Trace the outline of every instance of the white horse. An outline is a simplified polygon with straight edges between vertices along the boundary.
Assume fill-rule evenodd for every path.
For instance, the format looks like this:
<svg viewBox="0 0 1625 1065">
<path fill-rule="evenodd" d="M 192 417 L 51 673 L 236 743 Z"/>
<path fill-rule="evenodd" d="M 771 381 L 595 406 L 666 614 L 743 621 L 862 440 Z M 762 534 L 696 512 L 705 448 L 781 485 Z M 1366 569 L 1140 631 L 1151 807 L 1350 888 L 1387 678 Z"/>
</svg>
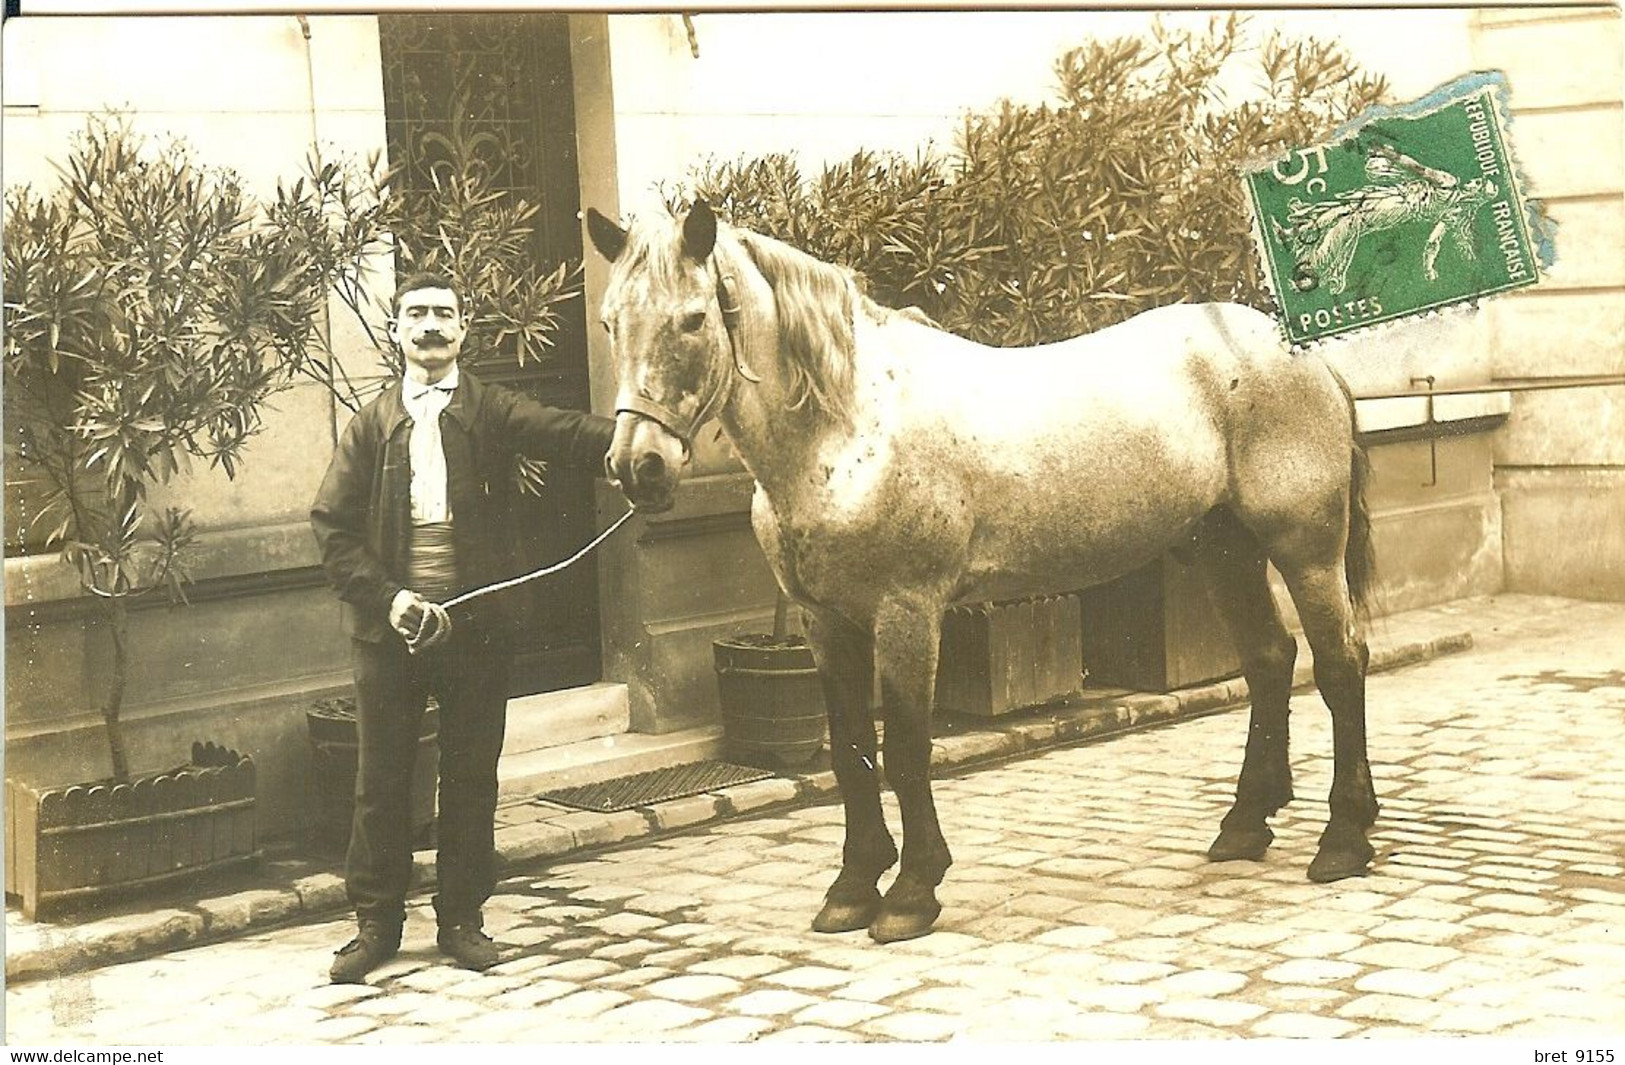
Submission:
<svg viewBox="0 0 1625 1065">
<path fill-rule="evenodd" d="M 1319 882 L 1364 873 L 1374 852 L 1366 837 L 1378 810 L 1366 755 L 1364 681 L 1368 655 L 1357 608 L 1370 576 L 1369 527 L 1362 500 L 1364 457 L 1354 442 L 1351 397 L 1319 358 L 1289 354 L 1269 317 L 1237 305 L 1168 306 L 1076 340 L 1030 349 L 986 349 L 871 302 L 848 273 L 761 235 L 722 225 L 703 202 L 682 218 L 623 229 L 594 210 L 588 217 L 591 240 L 613 265 L 602 306 L 621 384 L 609 473 L 641 509 L 669 508 L 700 423 L 717 417 L 756 482 L 752 524 L 783 591 L 807 610 L 830 717 L 831 757 L 847 813 L 843 864 L 813 925 L 827 933 L 865 928 L 880 942 L 925 935 L 941 911 L 934 892 L 952 861 L 931 798 L 929 721 L 943 612 L 948 603 L 1014 577 L 1076 589 L 1114 578 L 1177 545 L 1195 545 L 1240 653 L 1254 706 L 1236 800 L 1208 854 L 1213 860 L 1261 859 L 1273 836 L 1265 820 L 1292 797 L 1286 723 L 1296 645 L 1283 626 L 1266 581 L 1266 560 L 1286 579 L 1314 654 L 1315 677 L 1333 718 L 1335 765 L 1328 823 L 1308 875 Z M 873 669 L 879 668 L 885 712 L 885 768 L 904 822 L 901 870 L 883 898 L 876 884 L 899 856 L 882 814 L 870 698 Z"/>
</svg>

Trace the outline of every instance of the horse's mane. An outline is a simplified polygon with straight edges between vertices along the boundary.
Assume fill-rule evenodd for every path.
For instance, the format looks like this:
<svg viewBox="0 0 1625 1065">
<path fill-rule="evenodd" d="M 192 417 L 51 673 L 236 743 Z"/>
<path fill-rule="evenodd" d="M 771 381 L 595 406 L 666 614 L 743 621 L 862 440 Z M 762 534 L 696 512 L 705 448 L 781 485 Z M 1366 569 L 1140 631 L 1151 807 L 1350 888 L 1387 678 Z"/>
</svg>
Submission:
<svg viewBox="0 0 1625 1065">
<path fill-rule="evenodd" d="M 777 240 L 745 229 L 730 230 L 775 294 L 781 347 L 792 375 L 792 407 L 809 403 L 838 421 L 851 424 L 856 314 L 862 313 L 879 322 L 892 314 L 864 294 L 857 275 L 846 268 L 826 263 Z"/>
</svg>

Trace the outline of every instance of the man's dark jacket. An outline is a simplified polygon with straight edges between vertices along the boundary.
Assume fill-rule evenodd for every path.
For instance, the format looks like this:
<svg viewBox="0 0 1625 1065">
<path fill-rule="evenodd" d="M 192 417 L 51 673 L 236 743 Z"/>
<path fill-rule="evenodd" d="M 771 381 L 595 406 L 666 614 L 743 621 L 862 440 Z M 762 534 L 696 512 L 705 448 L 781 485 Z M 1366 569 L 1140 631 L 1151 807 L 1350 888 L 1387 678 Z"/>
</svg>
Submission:
<svg viewBox="0 0 1625 1065">
<path fill-rule="evenodd" d="M 601 473 L 615 424 L 610 419 L 582 412 L 546 407 L 509 389 L 483 383 L 463 369 L 457 387 L 440 420 L 461 592 L 512 577 L 515 564 L 504 527 L 516 487 L 515 453 Z M 405 584 L 411 523 L 409 439 L 412 425 L 397 383 L 357 412 L 347 426 L 310 513 L 326 574 L 341 598 L 345 630 L 355 638 L 373 643 L 394 635 L 388 621 L 390 604 Z M 494 634 L 505 634 L 508 622 L 494 596 L 476 600 L 475 616 Z"/>
</svg>

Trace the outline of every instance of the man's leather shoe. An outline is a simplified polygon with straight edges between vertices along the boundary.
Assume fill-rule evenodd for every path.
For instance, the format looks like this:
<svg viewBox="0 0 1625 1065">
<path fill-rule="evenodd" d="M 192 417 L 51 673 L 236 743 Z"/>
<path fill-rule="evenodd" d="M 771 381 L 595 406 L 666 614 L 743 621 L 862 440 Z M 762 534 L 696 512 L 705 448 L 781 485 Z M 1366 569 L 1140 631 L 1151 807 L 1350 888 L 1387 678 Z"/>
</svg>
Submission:
<svg viewBox="0 0 1625 1065">
<path fill-rule="evenodd" d="M 476 971 L 483 971 L 497 964 L 501 953 L 497 945 L 476 925 L 459 925 L 440 928 L 437 937 L 437 943 L 440 949 L 454 960 L 459 967 Z"/>
<path fill-rule="evenodd" d="M 337 952 L 330 974 L 333 983 L 363 983 L 366 975 L 393 957 L 398 952 L 401 936 L 400 926 L 388 926 L 376 921 L 361 921 L 358 935 Z"/>
</svg>

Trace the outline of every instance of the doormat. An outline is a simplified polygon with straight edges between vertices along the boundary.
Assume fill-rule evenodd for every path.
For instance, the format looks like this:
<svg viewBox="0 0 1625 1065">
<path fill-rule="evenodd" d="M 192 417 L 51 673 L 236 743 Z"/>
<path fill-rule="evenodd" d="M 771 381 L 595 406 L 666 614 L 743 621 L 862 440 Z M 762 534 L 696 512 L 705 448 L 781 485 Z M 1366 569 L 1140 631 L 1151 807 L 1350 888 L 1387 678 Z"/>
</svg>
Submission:
<svg viewBox="0 0 1625 1065">
<path fill-rule="evenodd" d="M 773 777 L 772 772 L 719 761 L 704 761 L 639 773 L 587 785 L 559 789 L 541 793 L 535 800 L 593 812 L 616 812 Z"/>
</svg>

